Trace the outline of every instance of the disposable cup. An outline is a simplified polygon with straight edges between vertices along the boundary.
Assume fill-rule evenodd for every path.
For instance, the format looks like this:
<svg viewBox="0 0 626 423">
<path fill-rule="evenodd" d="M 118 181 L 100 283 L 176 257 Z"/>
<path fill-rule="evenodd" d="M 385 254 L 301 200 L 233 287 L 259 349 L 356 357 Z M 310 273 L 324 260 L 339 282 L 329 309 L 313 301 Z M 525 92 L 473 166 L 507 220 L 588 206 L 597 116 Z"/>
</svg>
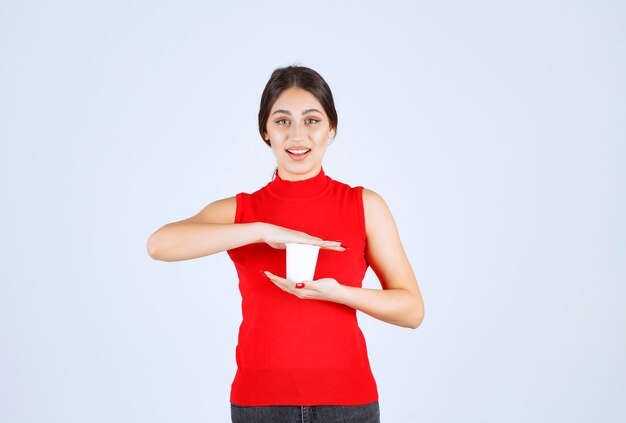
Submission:
<svg viewBox="0 0 626 423">
<path fill-rule="evenodd" d="M 308 244 L 292 243 L 286 243 L 286 254 L 287 258 L 286 269 L 286 273 L 287 279 L 295 282 L 308 281 L 313 280 L 320 246 L 317 246 Z"/>
</svg>

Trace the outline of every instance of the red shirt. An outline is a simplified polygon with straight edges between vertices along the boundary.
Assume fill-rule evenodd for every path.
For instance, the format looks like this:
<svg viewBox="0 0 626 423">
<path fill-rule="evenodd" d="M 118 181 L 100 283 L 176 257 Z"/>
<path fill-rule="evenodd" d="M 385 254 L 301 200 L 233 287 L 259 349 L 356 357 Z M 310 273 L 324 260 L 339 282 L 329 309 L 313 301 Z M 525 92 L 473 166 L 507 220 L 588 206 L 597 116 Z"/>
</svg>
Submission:
<svg viewBox="0 0 626 423">
<path fill-rule="evenodd" d="M 236 404 L 252 406 L 267 405 L 358 405 L 378 401 L 377 387 L 370 368 L 365 340 L 357 322 L 355 309 L 329 301 L 301 299 L 278 288 L 261 272 L 267 270 L 281 277 L 286 276 L 286 252 L 262 243 L 256 243 L 229 250 L 228 254 L 234 263 L 239 277 L 239 287 L 242 297 L 242 318 L 236 351 L 237 371 L 232 385 L 230 401 Z M 301 231 L 326 240 L 340 241 L 347 250 L 342 252 L 320 249 L 314 280 L 330 277 L 347 286 L 360 287 L 368 265 L 365 253 L 366 240 L 361 187 L 352 187 L 329 178 L 322 169 L 317 176 L 301 181 L 285 181 L 278 176 L 264 187 L 252 194 L 238 193 L 235 223 L 266 222 Z"/>
</svg>

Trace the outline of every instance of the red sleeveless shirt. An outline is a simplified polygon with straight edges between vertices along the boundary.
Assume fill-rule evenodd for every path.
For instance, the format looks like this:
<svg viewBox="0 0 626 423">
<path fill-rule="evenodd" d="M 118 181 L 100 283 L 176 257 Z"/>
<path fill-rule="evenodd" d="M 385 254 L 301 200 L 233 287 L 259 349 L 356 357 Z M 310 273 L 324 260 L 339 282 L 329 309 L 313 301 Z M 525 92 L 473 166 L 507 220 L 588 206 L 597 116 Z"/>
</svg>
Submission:
<svg viewBox="0 0 626 423">
<path fill-rule="evenodd" d="M 246 406 L 274 405 L 357 405 L 370 403 L 378 400 L 377 386 L 370 368 L 365 340 L 357 322 L 356 310 L 347 306 L 323 300 L 301 299 L 278 288 L 261 272 L 267 270 L 281 277 L 286 276 L 286 252 L 262 243 L 255 243 L 227 251 L 237 270 L 242 298 L 242 318 L 236 351 L 237 372 L 232 385 L 230 399 L 233 403 Z M 365 254 L 366 239 L 362 198 L 362 187 L 352 187 L 329 178 L 322 169 L 315 177 L 300 181 L 285 181 L 278 176 L 264 187 L 251 194 L 241 193 L 236 196 L 237 204 L 235 223 L 266 222 L 301 231 L 323 239 L 340 241 L 347 250 L 342 252 L 320 249 L 314 280 L 330 277 L 347 286 L 360 287 L 368 266 Z"/>
</svg>

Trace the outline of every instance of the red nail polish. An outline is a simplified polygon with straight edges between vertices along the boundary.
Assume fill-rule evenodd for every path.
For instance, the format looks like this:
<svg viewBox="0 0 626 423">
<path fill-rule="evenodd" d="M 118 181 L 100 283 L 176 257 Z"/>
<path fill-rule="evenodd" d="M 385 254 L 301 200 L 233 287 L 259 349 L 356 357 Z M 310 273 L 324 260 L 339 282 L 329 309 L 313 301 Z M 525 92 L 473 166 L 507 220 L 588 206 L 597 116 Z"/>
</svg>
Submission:
<svg viewBox="0 0 626 423">
<path fill-rule="evenodd" d="M 305 284 L 303 283 L 296 283 L 295 287 L 298 289 L 304 288 Z"/>
</svg>

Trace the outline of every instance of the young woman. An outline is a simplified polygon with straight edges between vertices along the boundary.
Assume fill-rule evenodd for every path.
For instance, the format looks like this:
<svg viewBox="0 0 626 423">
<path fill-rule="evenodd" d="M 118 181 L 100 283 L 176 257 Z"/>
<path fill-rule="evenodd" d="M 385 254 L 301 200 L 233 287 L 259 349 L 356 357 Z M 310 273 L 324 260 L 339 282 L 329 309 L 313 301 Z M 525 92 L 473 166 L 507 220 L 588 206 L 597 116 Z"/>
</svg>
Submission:
<svg viewBox="0 0 626 423">
<path fill-rule="evenodd" d="M 192 217 L 165 225 L 153 233 L 148 240 L 148 252 L 152 258 L 165 261 L 187 260 L 227 251 L 238 272 L 243 314 L 236 351 L 237 371 L 230 391 L 232 422 L 379 422 L 378 391 L 369 363 L 365 341 L 357 322 L 356 310 L 391 324 L 416 329 L 423 320 L 424 306 L 417 282 L 400 240 L 394 220 L 384 201 L 377 193 L 359 186 L 353 187 L 334 180 L 325 174 L 321 164 L 329 141 L 335 137 L 338 120 L 330 87 L 318 73 L 306 67 L 291 66 L 274 70 L 263 92 L 258 116 L 260 135 L 276 156 L 277 168 L 273 180 L 252 194 L 245 193 L 213 202 Z M 293 281 L 285 278 L 285 243 L 301 243 L 321 246 L 313 281 Z M 365 289 L 360 286 L 369 265 L 381 282 L 382 289 Z"/>
</svg>

